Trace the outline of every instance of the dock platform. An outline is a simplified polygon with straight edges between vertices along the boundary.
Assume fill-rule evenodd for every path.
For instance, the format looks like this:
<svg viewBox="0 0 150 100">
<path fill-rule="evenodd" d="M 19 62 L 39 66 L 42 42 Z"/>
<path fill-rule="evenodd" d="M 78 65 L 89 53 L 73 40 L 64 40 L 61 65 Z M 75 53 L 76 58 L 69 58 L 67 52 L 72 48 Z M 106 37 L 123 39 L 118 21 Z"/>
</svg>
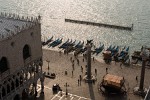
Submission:
<svg viewBox="0 0 150 100">
<path fill-rule="evenodd" d="M 75 23 L 82 24 L 90 25 L 97 26 L 99 26 L 109 28 L 111 28 L 123 30 L 127 30 L 132 31 L 133 29 L 133 24 L 130 26 L 132 27 L 126 26 L 114 25 L 102 23 L 99 23 L 87 21 L 82 21 L 78 20 L 68 19 L 66 17 L 65 22 Z"/>
</svg>

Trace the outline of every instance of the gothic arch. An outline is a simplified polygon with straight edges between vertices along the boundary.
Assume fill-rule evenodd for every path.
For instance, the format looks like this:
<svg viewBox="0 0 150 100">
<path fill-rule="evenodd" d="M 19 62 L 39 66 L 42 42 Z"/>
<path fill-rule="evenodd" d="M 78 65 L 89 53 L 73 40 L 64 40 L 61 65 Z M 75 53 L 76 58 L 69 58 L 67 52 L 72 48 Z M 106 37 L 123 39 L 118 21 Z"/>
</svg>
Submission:
<svg viewBox="0 0 150 100">
<path fill-rule="evenodd" d="M 2 87 L 2 97 L 6 96 L 6 91 L 4 87 Z"/>
<path fill-rule="evenodd" d="M 0 60 L 0 66 L 1 64 L 0 69 L 1 74 L 2 73 L 5 72 L 8 68 L 8 62 L 6 57 L 2 57 Z"/>
<path fill-rule="evenodd" d="M 9 84 L 7 84 L 7 94 L 10 93 L 11 89 Z"/>
<path fill-rule="evenodd" d="M 16 81 L 16 87 L 20 86 L 19 85 L 19 81 L 16 77 L 15 83 Z"/>
<path fill-rule="evenodd" d="M 23 89 L 22 94 L 22 99 L 25 100 L 27 99 L 28 95 L 28 89 Z"/>
<path fill-rule="evenodd" d="M 16 96 L 15 94 L 14 100 L 21 100 L 20 97 L 20 95 L 18 93 Z"/>
<path fill-rule="evenodd" d="M 23 84 L 23 75 L 20 75 L 20 84 Z"/>
<path fill-rule="evenodd" d="M 23 48 L 23 59 L 25 60 L 31 56 L 31 47 L 30 49 L 29 45 L 26 44 Z"/>
<path fill-rule="evenodd" d="M 15 85 L 13 81 L 11 83 L 11 90 L 14 90 L 15 89 Z"/>
</svg>

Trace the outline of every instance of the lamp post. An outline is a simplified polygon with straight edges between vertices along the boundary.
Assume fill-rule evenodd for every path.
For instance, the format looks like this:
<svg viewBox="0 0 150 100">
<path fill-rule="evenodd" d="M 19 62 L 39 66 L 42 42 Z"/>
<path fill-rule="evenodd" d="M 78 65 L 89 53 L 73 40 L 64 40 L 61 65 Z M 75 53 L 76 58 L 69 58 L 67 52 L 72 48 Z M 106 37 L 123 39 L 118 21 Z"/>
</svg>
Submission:
<svg viewBox="0 0 150 100">
<path fill-rule="evenodd" d="M 64 85 L 66 88 L 66 97 L 68 95 L 68 91 L 67 87 L 69 87 L 69 84 L 68 86 L 67 81 L 65 85 Z"/>
<path fill-rule="evenodd" d="M 45 60 L 48 62 L 48 76 L 49 74 L 49 65 L 50 61 L 49 60 Z"/>
</svg>

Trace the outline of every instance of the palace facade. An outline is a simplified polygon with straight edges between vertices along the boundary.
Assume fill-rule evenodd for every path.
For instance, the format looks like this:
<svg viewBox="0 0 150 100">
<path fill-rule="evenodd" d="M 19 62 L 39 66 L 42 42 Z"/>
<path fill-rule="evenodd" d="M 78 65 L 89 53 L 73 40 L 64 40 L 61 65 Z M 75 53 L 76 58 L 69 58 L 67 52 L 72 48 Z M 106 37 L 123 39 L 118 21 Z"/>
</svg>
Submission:
<svg viewBox="0 0 150 100">
<path fill-rule="evenodd" d="M 44 84 L 44 74 L 42 71 L 42 63 L 43 65 L 42 59 L 42 55 L 41 34 L 41 26 L 40 21 L 41 17 L 40 16 L 33 18 L 35 17 L 27 17 L 16 15 L 17 14 L 0 13 L 0 100 L 21 100 L 29 97 L 30 96 L 37 95 L 37 83 L 38 81 L 41 85 L 41 91 L 43 94 Z"/>
</svg>

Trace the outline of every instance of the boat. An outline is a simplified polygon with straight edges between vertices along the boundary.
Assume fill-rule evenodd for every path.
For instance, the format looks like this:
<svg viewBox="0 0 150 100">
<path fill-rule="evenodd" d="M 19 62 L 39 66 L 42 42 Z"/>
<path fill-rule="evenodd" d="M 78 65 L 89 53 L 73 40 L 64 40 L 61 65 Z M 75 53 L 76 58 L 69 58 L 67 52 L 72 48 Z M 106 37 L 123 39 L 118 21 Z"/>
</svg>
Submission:
<svg viewBox="0 0 150 100">
<path fill-rule="evenodd" d="M 57 39 L 47 46 L 50 47 L 54 45 L 58 43 L 56 42 L 58 42 L 62 39 L 59 38 Z"/>
<path fill-rule="evenodd" d="M 76 43 L 75 42 L 76 40 L 73 42 L 72 42 L 72 38 L 70 42 L 69 41 L 60 47 L 63 49 L 65 49 L 69 46 L 73 46 L 73 43 Z"/>
<path fill-rule="evenodd" d="M 118 57 L 118 60 L 123 60 L 126 55 L 127 55 L 129 50 L 129 45 L 127 48 L 121 51 Z"/>
<path fill-rule="evenodd" d="M 119 46 L 116 47 L 116 48 L 111 51 L 111 56 L 114 56 L 117 52 L 118 54 L 119 48 Z"/>
<path fill-rule="evenodd" d="M 74 53 L 75 56 L 80 55 L 78 54 L 82 53 L 82 48 L 77 48 Z"/>
<path fill-rule="evenodd" d="M 67 41 L 62 44 L 59 48 L 64 48 L 65 44 L 66 46 L 67 44 L 69 41 L 69 40 L 68 38 Z"/>
<path fill-rule="evenodd" d="M 53 45 L 51 46 L 54 47 L 62 43 L 62 39 L 64 38 L 62 38 Z"/>
<path fill-rule="evenodd" d="M 101 52 L 104 48 L 104 44 L 102 45 L 98 48 L 97 47 L 93 53 L 96 53 L 97 56 L 100 52 L 101 54 Z"/>
<path fill-rule="evenodd" d="M 114 50 L 116 46 L 114 46 L 109 50 L 112 51 Z"/>
<path fill-rule="evenodd" d="M 53 37 L 53 36 L 50 38 L 45 42 L 42 42 L 42 45 L 46 45 L 52 41 Z"/>
<path fill-rule="evenodd" d="M 81 41 L 79 41 L 75 46 L 75 49 L 79 44 L 80 46 Z"/>
<path fill-rule="evenodd" d="M 84 40 L 82 43 L 76 46 L 76 48 L 82 48 L 84 45 Z"/>
<path fill-rule="evenodd" d="M 106 50 L 109 51 L 111 50 L 112 46 L 111 44 Z"/>
<path fill-rule="evenodd" d="M 73 46 L 75 45 L 76 40 L 70 44 Z"/>
</svg>

